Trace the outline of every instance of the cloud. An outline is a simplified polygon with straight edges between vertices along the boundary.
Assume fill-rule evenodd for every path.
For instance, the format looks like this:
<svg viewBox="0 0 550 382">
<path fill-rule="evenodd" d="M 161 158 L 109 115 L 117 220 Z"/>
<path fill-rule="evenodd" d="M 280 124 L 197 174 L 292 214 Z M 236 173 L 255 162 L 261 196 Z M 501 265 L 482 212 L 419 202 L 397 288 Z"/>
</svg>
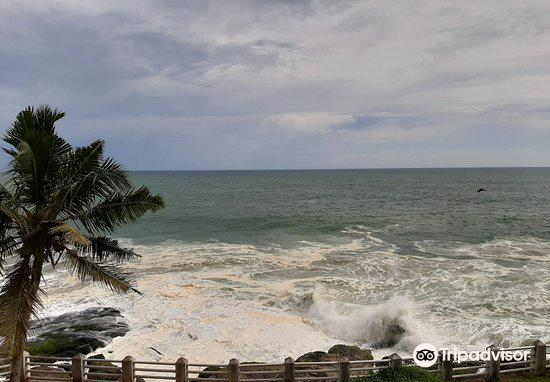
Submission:
<svg viewBox="0 0 550 382">
<path fill-rule="evenodd" d="M 389 4 L 372 1 L 230 1 L 71 1 L 67 0 L 23 2 L 8 0 L 0 2 L 0 122 L 6 127 L 25 104 L 51 103 L 69 112 L 62 130 L 78 145 L 96 136 L 106 139 L 113 152 L 130 168 L 293 168 L 314 167 L 429 166 L 445 156 L 447 165 L 466 163 L 458 153 L 468 149 L 469 165 L 511 164 L 510 153 L 532 153 L 515 156 L 517 165 L 550 164 L 550 154 L 539 148 L 550 144 L 550 70 L 547 63 L 550 58 L 550 3 L 544 1 L 516 2 L 394 2 Z"/>
<path fill-rule="evenodd" d="M 323 135 L 328 134 L 333 130 L 338 128 L 345 124 L 353 121 L 352 115 L 332 115 L 324 113 L 284 113 L 269 115 L 262 121 L 262 127 L 270 132 L 274 130 L 286 133 L 291 136 L 302 135 Z"/>
</svg>

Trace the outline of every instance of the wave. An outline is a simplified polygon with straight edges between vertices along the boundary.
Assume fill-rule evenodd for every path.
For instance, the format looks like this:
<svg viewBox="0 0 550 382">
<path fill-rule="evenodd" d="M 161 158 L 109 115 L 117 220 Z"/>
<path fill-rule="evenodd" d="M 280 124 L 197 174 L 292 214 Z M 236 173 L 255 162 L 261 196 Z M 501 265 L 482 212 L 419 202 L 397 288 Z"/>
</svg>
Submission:
<svg viewBox="0 0 550 382">
<path fill-rule="evenodd" d="M 392 348 L 408 352 L 412 351 L 417 344 L 422 342 L 439 343 L 438 339 L 433 335 L 429 335 L 427 330 L 415 319 L 416 304 L 407 298 L 398 296 L 377 305 L 368 306 L 345 303 L 337 301 L 323 301 L 315 302 L 305 315 L 307 320 L 320 327 L 329 334 L 349 342 L 359 344 L 364 347 L 377 348 Z"/>
<path fill-rule="evenodd" d="M 461 259 L 500 260 L 514 260 L 525 261 L 550 262 L 550 241 L 532 237 L 520 237 L 518 238 L 500 238 L 477 244 L 465 243 L 457 241 L 445 242 L 434 240 L 427 240 L 417 241 L 413 244 L 417 250 L 446 258 Z"/>
<path fill-rule="evenodd" d="M 129 240 L 123 244 L 132 247 L 144 257 L 125 266 L 136 275 L 137 284 L 144 296 L 117 296 L 89 284 L 82 285 L 62 273 L 47 273 L 47 313 L 58 314 L 94 306 L 113 306 L 121 309 L 129 321 L 132 331 L 101 351 L 112 351 L 123 356 L 127 353 L 152 357 L 145 349 L 151 345 L 167 356 L 183 355 L 203 361 L 205 357 L 221 361 L 237 356 L 242 359 L 275 361 L 314 350 L 326 350 L 335 343 L 342 342 L 395 351 L 410 352 L 420 341 L 439 345 L 474 346 L 491 344 L 516 345 L 528 338 L 550 339 L 547 321 L 550 287 L 548 283 L 550 243 L 532 238 L 496 240 L 481 244 L 453 243 L 427 240 L 416 243 L 417 251 L 431 253 L 431 257 L 395 253 L 397 246 L 383 235 L 362 226 L 353 226 L 331 242 L 300 241 L 295 247 L 231 244 L 220 242 L 191 243 L 171 241 L 153 245 L 135 245 Z M 525 288 L 534 291 L 526 299 Z"/>
</svg>

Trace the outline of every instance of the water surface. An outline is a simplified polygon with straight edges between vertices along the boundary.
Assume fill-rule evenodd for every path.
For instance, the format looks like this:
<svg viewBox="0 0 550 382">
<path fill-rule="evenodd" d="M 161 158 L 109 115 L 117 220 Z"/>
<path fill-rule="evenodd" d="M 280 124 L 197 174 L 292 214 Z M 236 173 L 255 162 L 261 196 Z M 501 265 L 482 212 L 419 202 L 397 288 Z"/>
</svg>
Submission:
<svg viewBox="0 0 550 382">
<path fill-rule="evenodd" d="M 382 354 L 395 351 L 408 352 L 421 341 L 464 347 L 519 344 L 535 337 L 550 341 L 550 169 L 436 169 L 191 172 L 132 172 L 136 184 L 146 184 L 166 197 L 167 208 L 117 232 L 123 243 L 142 253 L 144 258 L 127 265 L 145 296 L 115 296 L 101 289 L 87 285 L 82 287 L 62 273 L 48 274 L 49 314 L 96 305 L 119 306 L 132 325 L 131 333 L 108 346 L 103 352 L 130 353 L 150 358 L 161 357 L 146 349 L 151 346 L 161 351 L 166 359 L 185 354 L 190 359 L 225 361 L 235 356 L 243 359 L 279 360 L 313 350 L 325 350 L 332 344 L 344 342 L 369 347 L 388 341 L 388 331 L 397 325 L 405 331 L 394 346 L 376 350 Z"/>
</svg>

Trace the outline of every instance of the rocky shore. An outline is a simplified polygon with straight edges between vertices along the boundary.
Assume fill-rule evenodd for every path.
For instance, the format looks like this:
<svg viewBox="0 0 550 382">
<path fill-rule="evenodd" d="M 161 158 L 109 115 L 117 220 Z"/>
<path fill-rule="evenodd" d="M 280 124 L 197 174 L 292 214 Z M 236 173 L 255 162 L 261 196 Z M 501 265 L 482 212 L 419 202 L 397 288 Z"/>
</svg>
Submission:
<svg viewBox="0 0 550 382">
<path fill-rule="evenodd" d="M 105 346 L 114 338 L 124 336 L 129 330 L 128 324 L 124 320 L 119 310 L 108 307 L 93 307 L 80 312 L 64 314 L 56 317 L 46 318 L 33 322 L 31 330 L 31 337 L 27 344 L 27 351 L 32 355 L 38 355 L 64 357 L 71 357 L 78 354 L 88 355 L 97 349 Z M 370 350 L 362 349 L 357 346 L 335 345 L 327 351 L 314 351 L 304 354 L 296 359 L 297 362 L 310 362 L 333 361 L 344 355 L 351 360 L 369 360 L 373 358 Z"/>
<path fill-rule="evenodd" d="M 41 319 L 33 322 L 31 326 L 31 337 L 27 343 L 27 351 L 32 355 L 39 355 L 65 357 L 71 357 L 78 354 L 86 355 L 108 344 L 113 338 L 123 336 L 130 330 L 119 310 L 112 308 L 97 307 L 74 313 L 69 313 L 54 317 Z"/>
<path fill-rule="evenodd" d="M 60 357 L 71 357 L 78 354 L 88 355 L 97 349 L 106 346 L 113 338 L 123 336 L 130 330 L 118 309 L 98 307 L 87 309 L 81 312 L 64 314 L 57 317 L 42 319 L 33 323 L 32 328 L 32 336 L 28 342 L 27 349 L 31 355 L 55 356 Z M 323 362 L 336 361 L 343 356 L 351 360 L 373 360 L 372 351 L 354 346 L 339 344 L 332 347 L 326 351 L 313 351 L 302 355 L 294 361 L 299 362 Z M 58 372 L 60 378 L 67 377 L 70 370 L 70 363 L 59 363 L 49 366 L 39 366 L 32 369 L 34 377 L 51 376 L 53 372 Z M 256 362 L 243 362 L 243 364 L 258 365 L 249 367 L 254 373 L 244 374 L 241 379 L 273 378 L 272 366 L 266 366 Z M 105 378 L 97 377 L 99 379 L 113 381 L 115 374 L 118 378 L 121 371 L 119 367 L 107 361 L 93 364 L 100 369 L 91 368 L 90 372 L 106 374 Z M 325 368 L 321 365 L 317 369 L 307 374 L 313 377 L 325 377 L 334 372 L 322 370 Z M 214 367 L 208 367 L 198 376 L 201 378 L 210 378 L 219 374 L 211 373 L 222 369 Z M 115 367 L 112 371 L 104 371 L 101 366 Z M 104 355 L 96 355 L 89 358 L 105 359 Z M 43 359 L 44 363 L 52 360 Z M 140 378 L 137 382 L 145 382 Z"/>
</svg>

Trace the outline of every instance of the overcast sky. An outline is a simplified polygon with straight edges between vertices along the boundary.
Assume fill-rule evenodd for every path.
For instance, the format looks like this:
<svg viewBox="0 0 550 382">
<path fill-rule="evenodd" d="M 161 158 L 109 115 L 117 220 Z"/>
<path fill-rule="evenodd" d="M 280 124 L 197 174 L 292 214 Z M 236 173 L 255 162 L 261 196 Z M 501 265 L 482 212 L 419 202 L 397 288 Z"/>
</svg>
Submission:
<svg viewBox="0 0 550 382">
<path fill-rule="evenodd" d="M 48 103 L 67 112 L 59 131 L 73 143 L 81 146 L 97 138 L 105 138 L 109 152 L 131 169 L 238 169 L 492 166 L 550 166 L 550 1 L 349 1 L 149 1 L 1 0 L 0 5 L 0 122 L 5 130 L 23 106 Z"/>
</svg>

